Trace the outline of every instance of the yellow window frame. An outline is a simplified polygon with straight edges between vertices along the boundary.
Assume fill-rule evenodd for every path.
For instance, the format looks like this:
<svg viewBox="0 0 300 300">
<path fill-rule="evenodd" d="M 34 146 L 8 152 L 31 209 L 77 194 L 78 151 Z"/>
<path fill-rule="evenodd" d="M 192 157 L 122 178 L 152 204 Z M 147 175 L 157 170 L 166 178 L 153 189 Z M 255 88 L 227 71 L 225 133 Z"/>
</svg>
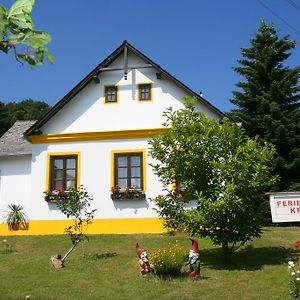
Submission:
<svg viewBox="0 0 300 300">
<path fill-rule="evenodd" d="M 115 154 L 119 154 L 136 153 L 142 153 L 143 163 L 142 168 L 143 168 L 142 172 L 143 180 L 143 191 L 146 192 L 146 182 L 147 184 L 146 175 L 146 165 L 147 167 L 146 158 L 146 150 L 144 149 L 128 149 L 124 150 L 112 150 L 111 153 L 111 187 L 115 187 L 116 183 L 115 182 Z"/>
<path fill-rule="evenodd" d="M 104 94 L 104 103 L 105 105 L 110 104 L 118 104 L 119 102 L 119 86 L 116 84 L 105 84 L 104 87 L 103 96 Z M 106 99 L 107 93 L 106 89 L 110 87 L 115 87 L 116 89 L 116 97 L 117 101 L 111 101 L 113 102 L 108 101 L 107 103 Z"/>
<path fill-rule="evenodd" d="M 51 152 L 47 153 L 46 175 L 46 186 L 45 191 L 49 192 L 50 190 L 51 182 L 50 184 L 51 177 L 50 179 L 51 169 L 51 159 L 52 157 L 65 156 L 77 156 L 77 167 L 76 165 L 77 170 L 76 187 L 77 190 L 81 189 L 80 188 L 80 152 Z"/>
<path fill-rule="evenodd" d="M 148 102 L 153 102 L 153 83 L 151 82 L 141 82 L 137 84 L 137 98 L 139 103 Z M 144 85 L 150 85 L 150 99 L 141 99 L 140 96 L 141 96 L 140 91 L 140 87 Z"/>
</svg>

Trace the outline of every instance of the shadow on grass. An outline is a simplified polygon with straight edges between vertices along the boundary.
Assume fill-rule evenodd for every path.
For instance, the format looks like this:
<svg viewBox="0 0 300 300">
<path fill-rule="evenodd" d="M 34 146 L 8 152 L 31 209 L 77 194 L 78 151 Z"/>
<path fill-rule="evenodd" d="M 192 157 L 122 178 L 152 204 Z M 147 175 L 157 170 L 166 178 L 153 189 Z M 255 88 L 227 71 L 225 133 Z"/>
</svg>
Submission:
<svg viewBox="0 0 300 300">
<path fill-rule="evenodd" d="M 242 249 L 237 252 L 232 254 L 231 260 L 228 262 L 224 262 L 221 248 L 215 249 L 202 250 L 200 254 L 201 256 L 201 265 L 216 269 L 239 270 L 257 270 L 261 269 L 265 265 L 279 265 L 287 262 L 287 260 L 291 258 L 293 250 L 291 248 L 277 247 L 260 247 L 256 248 L 252 246 L 249 246 L 243 249 Z"/>
<path fill-rule="evenodd" d="M 89 254 L 85 254 L 85 258 L 88 259 L 93 260 L 97 260 L 106 259 L 117 256 L 117 253 L 115 252 L 105 252 L 103 253 Z"/>
</svg>

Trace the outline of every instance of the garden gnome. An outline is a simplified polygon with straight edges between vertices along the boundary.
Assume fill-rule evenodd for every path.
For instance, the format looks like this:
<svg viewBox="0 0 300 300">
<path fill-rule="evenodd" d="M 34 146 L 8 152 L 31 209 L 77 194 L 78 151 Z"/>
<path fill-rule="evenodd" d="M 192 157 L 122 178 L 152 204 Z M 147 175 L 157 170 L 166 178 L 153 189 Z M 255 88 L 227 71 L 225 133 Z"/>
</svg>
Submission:
<svg viewBox="0 0 300 300">
<path fill-rule="evenodd" d="M 190 270 L 188 272 L 189 276 L 193 277 L 197 279 L 200 279 L 200 259 L 199 254 L 198 243 L 195 238 L 190 237 L 189 239 L 190 239 L 192 243 L 189 253 L 188 262 Z"/>
<path fill-rule="evenodd" d="M 138 243 L 136 243 L 135 248 L 136 248 L 136 252 L 139 258 L 138 263 L 139 261 L 140 270 L 142 275 L 144 275 L 152 272 L 152 269 L 149 262 L 147 252 L 140 247 Z"/>
</svg>

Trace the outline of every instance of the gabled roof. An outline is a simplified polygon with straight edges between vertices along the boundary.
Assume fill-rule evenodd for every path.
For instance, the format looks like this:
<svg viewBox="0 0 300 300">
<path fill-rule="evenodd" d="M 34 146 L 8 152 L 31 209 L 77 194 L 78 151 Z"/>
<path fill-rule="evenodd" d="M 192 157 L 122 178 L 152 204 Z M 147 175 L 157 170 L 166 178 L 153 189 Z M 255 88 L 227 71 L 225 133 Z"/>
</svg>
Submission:
<svg viewBox="0 0 300 300">
<path fill-rule="evenodd" d="M 29 129 L 36 121 L 30 121 L 26 120 L 28 121 L 16 121 L 13 125 L 0 139 L 0 157 L 8 156 L 21 155 L 28 155 L 32 154 L 32 146 L 23 135 L 25 131 Z"/>
<path fill-rule="evenodd" d="M 123 52 L 125 48 L 131 51 L 139 57 L 147 62 L 155 68 L 160 73 L 164 76 L 170 79 L 176 83 L 188 92 L 195 96 L 197 100 L 205 104 L 222 117 L 224 113 L 213 105 L 199 94 L 192 90 L 187 86 L 168 72 L 145 55 L 125 40 L 120 46 L 105 59 L 95 68 L 82 80 L 60 100 L 57 104 L 32 126 L 25 132 L 25 136 L 33 134 L 38 134 L 41 127 L 53 116 L 62 108 L 68 103 L 85 87 L 100 73 L 102 72 L 101 69 L 107 67 Z"/>
</svg>

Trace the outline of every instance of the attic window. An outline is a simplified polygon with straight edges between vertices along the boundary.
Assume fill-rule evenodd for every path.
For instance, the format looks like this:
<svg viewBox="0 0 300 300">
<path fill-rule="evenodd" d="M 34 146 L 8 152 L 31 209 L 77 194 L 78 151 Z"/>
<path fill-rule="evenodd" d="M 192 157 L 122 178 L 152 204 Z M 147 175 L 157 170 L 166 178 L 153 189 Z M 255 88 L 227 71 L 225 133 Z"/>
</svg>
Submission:
<svg viewBox="0 0 300 300">
<path fill-rule="evenodd" d="M 152 99 L 152 92 L 151 94 L 152 83 L 141 83 L 143 84 L 138 84 L 138 92 L 139 98 L 138 96 L 139 101 L 151 101 Z"/>
<path fill-rule="evenodd" d="M 117 103 L 118 101 L 118 86 L 114 85 L 109 85 L 105 86 L 105 92 L 104 90 L 105 96 L 105 103 Z"/>
</svg>

